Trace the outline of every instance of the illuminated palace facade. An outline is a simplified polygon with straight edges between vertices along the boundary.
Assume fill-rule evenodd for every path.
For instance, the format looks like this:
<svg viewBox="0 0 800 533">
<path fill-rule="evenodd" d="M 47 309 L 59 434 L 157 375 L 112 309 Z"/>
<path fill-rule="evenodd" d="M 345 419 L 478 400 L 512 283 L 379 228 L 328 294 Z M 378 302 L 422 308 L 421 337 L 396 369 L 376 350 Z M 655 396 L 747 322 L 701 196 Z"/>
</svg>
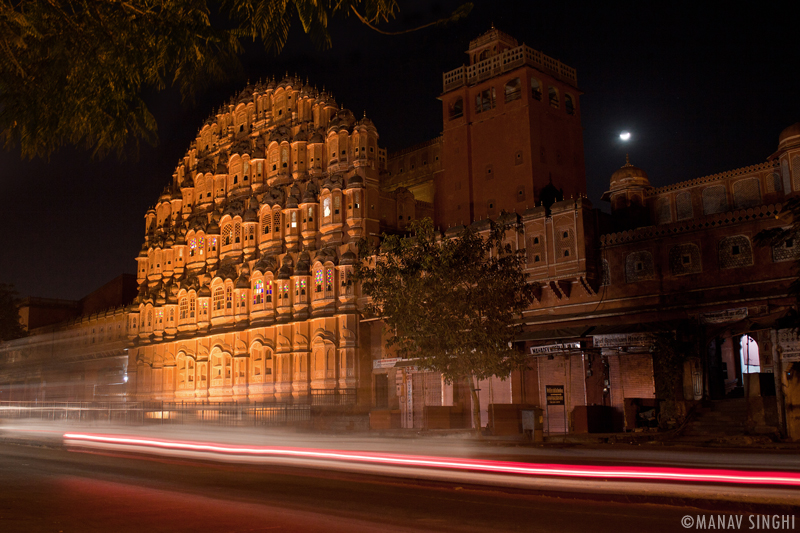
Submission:
<svg viewBox="0 0 800 533">
<path fill-rule="evenodd" d="M 416 204 L 410 195 L 380 193 L 380 175 L 386 164 L 386 152 L 378 147 L 378 131 L 367 117 L 357 120 L 349 110 L 339 108 L 330 95 L 319 93 L 294 78 L 247 88 L 202 127 L 189 151 L 176 169 L 171 184 L 145 218 L 146 237 L 137 261 L 140 290 L 128 318 L 129 364 L 136 366 L 135 398 L 195 401 L 299 401 L 316 394 L 343 395 L 354 401 L 358 386 L 366 389 L 358 397 L 369 402 L 369 364 L 359 363 L 359 321 L 356 293 L 350 278 L 356 258 L 357 240 L 390 228 L 380 215 L 390 208 L 404 209 L 409 218 L 432 215 L 431 208 Z"/>
<path fill-rule="evenodd" d="M 800 124 L 780 134 L 777 151 L 756 165 L 654 189 L 645 171 L 628 162 L 611 175 L 603 200 L 610 202 L 610 215 L 594 208 L 586 197 L 580 93 L 575 70 L 493 28 L 468 44 L 468 64 L 443 74 L 441 137 L 388 156 L 379 146 L 377 128 L 295 78 L 248 87 L 206 121 L 154 207 L 145 215 L 145 237 L 137 262 L 138 294 L 130 306 L 51 327 L 0 348 L 6 363 L 1 382 L 22 384 L 28 399 L 42 398 L 52 349 L 45 335 L 61 338 L 60 349 L 76 361 L 108 362 L 109 370 L 79 373 L 86 382 L 125 373 L 124 398 L 141 400 L 306 402 L 320 395 L 352 403 L 373 428 L 462 427 L 470 422 L 469 390 L 397 358 L 384 347 L 383 323 L 360 316 L 358 287 L 350 283 L 358 239 L 404 229 L 410 220 L 429 216 L 449 236 L 469 224 L 480 232 L 491 218 L 520 223 L 524 231 L 512 237 L 526 252 L 528 277 L 539 286 L 534 304 L 520 319 L 523 331 L 516 345 L 530 355 L 529 365 L 511 375 L 479 383 L 482 418 L 496 433 L 520 431 L 519 409 L 538 405 L 543 411 L 546 434 L 592 431 L 592 419 L 607 418 L 606 430 L 637 430 L 640 413 L 657 406 L 653 351 L 658 334 L 683 339 L 691 333 L 699 349 L 684 356 L 682 408 L 703 397 L 722 398 L 744 388 L 751 427 L 776 428 L 800 439 L 800 341 L 779 321 L 797 302 L 787 294 L 799 248 L 795 242 L 773 249 L 754 244 L 760 230 L 789 224 L 780 214 L 781 204 L 800 190 Z M 752 346 L 759 363 L 742 368 L 742 352 Z M 97 399 L 100 388 L 82 387 L 82 399 Z M 102 325 L 113 324 L 113 334 L 95 335 Z"/>
</svg>

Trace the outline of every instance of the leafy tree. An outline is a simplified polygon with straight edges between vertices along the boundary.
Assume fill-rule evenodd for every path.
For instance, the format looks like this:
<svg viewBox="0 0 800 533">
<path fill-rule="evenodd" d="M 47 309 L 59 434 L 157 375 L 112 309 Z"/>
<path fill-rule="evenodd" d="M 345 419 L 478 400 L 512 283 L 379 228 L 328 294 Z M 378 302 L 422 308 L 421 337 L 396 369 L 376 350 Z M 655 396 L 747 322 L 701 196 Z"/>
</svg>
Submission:
<svg viewBox="0 0 800 533">
<path fill-rule="evenodd" d="M 101 156 L 113 151 L 121 156 L 128 142 L 156 142 L 157 125 L 142 97 L 143 89 L 163 90 L 169 83 L 179 87 L 184 100 L 191 100 L 197 91 L 240 70 L 238 55 L 243 52 L 241 39 L 261 40 L 267 50 L 278 51 L 285 45 L 292 20 L 299 20 L 305 32 L 322 48 L 332 45 L 327 28 L 330 16 L 354 14 L 370 28 L 393 17 L 399 9 L 395 0 L 0 0 L 0 132 L 7 146 L 19 146 L 23 157 L 46 156 L 65 144 L 84 146 Z M 470 10 L 472 4 L 466 4 L 440 23 L 461 18 Z"/>
<path fill-rule="evenodd" d="M 0 283 L 0 342 L 6 341 L 25 336 L 25 332 L 21 325 L 19 320 L 18 307 L 19 301 L 18 296 L 12 285 Z"/>
<path fill-rule="evenodd" d="M 505 238 L 507 230 L 520 230 L 519 226 L 488 223 L 484 236 L 469 228 L 454 236 L 442 236 L 436 232 L 430 219 L 411 223 L 412 236 L 385 235 L 377 248 L 361 241 L 360 260 L 354 278 L 361 283 L 363 294 L 372 298 L 364 312 L 382 317 L 389 332 L 387 347 L 394 348 L 401 358 L 418 358 L 420 368 L 441 373 L 448 382 L 469 382 L 472 396 L 474 427 L 480 428 L 478 393 L 472 385 L 474 379 L 485 379 L 494 375 L 503 377 L 526 362 L 525 354 L 513 348 L 512 343 L 520 328 L 514 321 L 532 303 L 536 286 L 526 281 L 524 251 L 514 249 Z"/>
</svg>

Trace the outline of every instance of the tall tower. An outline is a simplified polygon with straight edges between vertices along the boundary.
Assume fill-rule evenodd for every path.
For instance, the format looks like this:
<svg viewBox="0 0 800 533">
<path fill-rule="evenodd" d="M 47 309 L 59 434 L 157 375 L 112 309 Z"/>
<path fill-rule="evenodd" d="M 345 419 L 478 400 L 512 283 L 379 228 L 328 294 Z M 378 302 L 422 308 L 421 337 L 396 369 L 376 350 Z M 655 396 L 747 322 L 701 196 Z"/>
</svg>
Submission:
<svg viewBox="0 0 800 533">
<path fill-rule="evenodd" d="M 585 193 L 586 186 L 579 98 L 575 70 L 525 45 L 521 45 L 511 36 L 493 28 L 470 43 L 468 51 L 469 64 L 443 74 L 443 154 L 444 172 L 436 180 L 435 207 L 437 225 L 445 227 L 499 215 L 501 211 L 520 212 L 541 203 L 541 191 L 550 184 L 567 198 Z"/>
</svg>

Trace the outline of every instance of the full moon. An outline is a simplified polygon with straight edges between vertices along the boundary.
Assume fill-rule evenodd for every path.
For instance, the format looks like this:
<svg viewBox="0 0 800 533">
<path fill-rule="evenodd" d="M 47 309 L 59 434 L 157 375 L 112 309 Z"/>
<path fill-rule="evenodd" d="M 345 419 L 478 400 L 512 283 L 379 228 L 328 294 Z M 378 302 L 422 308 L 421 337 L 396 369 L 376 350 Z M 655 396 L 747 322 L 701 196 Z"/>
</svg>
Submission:
<svg viewBox="0 0 800 533">
<path fill-rule="evenodd" d="M 631 137 L 631 136 L 630 132 L 625 131 L 620 134 L 620 139 L 624 141 L 628 141 Z"/>
</svg>

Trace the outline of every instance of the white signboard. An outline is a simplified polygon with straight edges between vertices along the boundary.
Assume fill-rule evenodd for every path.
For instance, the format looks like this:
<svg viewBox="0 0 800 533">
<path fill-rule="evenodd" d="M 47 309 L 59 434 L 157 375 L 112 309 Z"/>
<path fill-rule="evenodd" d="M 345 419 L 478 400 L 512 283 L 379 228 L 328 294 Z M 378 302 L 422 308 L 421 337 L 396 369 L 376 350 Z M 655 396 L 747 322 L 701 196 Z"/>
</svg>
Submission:
<svg viewBox="0 0 800 533">
<path fill-rule="evenodd" d="M 558 352 L 575 349 L 580 349 L 580 342 L 570 342 L 568 343 L 564 343 L 547 345 L 543 346 L 536 346 L 530 347 L 530 353 L 532 354 L 545 353 Z"/>
<path fill-rule="evenodd" d="M 373 360 L 373 369 L 390 368 L 395 366 L 396 362 L 402 360 L 399 358 L 388 358 L 384 359 Z"/>
</svg>

